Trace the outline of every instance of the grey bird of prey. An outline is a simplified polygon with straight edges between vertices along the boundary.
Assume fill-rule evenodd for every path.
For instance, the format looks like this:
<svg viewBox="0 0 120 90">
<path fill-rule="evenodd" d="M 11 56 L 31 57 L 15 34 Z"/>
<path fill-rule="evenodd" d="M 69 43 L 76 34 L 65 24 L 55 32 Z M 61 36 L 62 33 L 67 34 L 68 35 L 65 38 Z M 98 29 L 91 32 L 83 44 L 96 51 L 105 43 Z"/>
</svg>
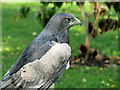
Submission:
<svg viewBox="0 0 120 90">
<path fill-rule="evenodd" d="M 75 25 L 81 25 L 81 21 L 74 16 L 74 15 L 66 13 L 57 13 L 51 18 L 42 32 L 25 48 L 16 62 L 9 70 L 4 76 L 1 82 L 1 89 L 12 88 L 30 88 L 47 89 L 54 83 L 59 80 L 62 75 L 63 74 L 70 57 L 71 53 L 71 49 L 69 45 L 69 28 Z"/>
</svg>

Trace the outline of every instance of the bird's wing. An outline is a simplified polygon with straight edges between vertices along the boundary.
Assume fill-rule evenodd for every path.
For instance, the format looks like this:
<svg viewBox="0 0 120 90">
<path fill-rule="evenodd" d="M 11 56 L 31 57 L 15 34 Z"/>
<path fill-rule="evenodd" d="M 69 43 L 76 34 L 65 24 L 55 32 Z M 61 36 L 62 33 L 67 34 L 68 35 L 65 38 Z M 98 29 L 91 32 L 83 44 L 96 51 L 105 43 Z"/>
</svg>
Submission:
<svg viewBox="0 0 120 90">
<path fill-rule="evenodd" d="M 4 82 L 2 82 L 2 84 L 1 88 L 16 88 L 20 87 L 25 88 L 47 88 L 53 83 L 57 81 L 62 75 L 65 69 L 69 58 L 71 54 L 71 49 L 69 45 L 65 43 L 62 44 L 56 43 L 52 48 L 48 50 L 48 52 L 39 59 L 37 59 L 32 62 L 30 62 L 26 64 L 19 70 L 17 72 L 10 76 L 10 79 Z"/>
<path fill-rule="evenodd" d="M 54 42 L 52 41 L 46 41 L 41 39 L 41 41 L 37 36 L 24 50 L 21 54 L 17 61 L 16 62 L 8 71 L 4 76 L 2 80 L 3 81 L 5 81 L 9 79 L 11 75 L 15 73 L 19 70 L 20 70 L 21 67 L 30 62 L 34 62 L 33 61 L 41 58 L 54 44 Z"/>
<path fill-rule="evenodd" d="M 10 69 L 9 74 L 11 75 L 16 72 L 24 65 L 30 62 L 32 62 L 37 59 L 40 59 L 44 54 L 45 56 L 45 54 L 54 44 L 50 41 L 35 41 L 31 43 L 25 48 L 25 49 L 18 59 L 14 66 Z"/>
</svg>

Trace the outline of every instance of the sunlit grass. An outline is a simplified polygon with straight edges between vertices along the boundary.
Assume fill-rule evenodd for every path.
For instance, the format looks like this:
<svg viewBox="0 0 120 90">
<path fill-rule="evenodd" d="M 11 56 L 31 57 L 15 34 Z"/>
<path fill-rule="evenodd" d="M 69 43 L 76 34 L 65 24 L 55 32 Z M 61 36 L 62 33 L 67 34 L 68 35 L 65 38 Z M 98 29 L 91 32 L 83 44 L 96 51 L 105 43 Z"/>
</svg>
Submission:
<svg viewBox="0 0 120 90">
<path fill-rule="evenodd" d="M 113 77 L 118 77 L 118 73 L 116 73 L 118 69 L 118 67 L 114 66 L 109 67 L 109 69 L 107 68 L 103 68 L 93 67 L 83 66 L 85 67 L 81 67 L 76 69 L 73 68 L 66 70 L 64 74 L 60 80 L 56 83 L 55 87 L 58 88 L 112 88 L 110 87 L 115 88 L 119 87 L 118 86 L 118 80 L 115 78 Z"/>
</svg>

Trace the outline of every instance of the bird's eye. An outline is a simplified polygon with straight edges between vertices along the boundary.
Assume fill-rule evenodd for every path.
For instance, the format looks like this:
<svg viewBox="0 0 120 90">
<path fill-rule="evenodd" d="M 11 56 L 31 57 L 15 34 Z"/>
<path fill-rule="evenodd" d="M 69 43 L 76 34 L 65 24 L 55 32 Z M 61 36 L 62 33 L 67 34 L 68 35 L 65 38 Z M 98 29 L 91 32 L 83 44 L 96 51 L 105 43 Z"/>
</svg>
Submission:
<svg viewBox="0 0 120 90">
<path fill-rule="evenodd" d="M 70 22 L 72 20 L 69 18 L 65 18 L 67 22 Z"/>
</svg>

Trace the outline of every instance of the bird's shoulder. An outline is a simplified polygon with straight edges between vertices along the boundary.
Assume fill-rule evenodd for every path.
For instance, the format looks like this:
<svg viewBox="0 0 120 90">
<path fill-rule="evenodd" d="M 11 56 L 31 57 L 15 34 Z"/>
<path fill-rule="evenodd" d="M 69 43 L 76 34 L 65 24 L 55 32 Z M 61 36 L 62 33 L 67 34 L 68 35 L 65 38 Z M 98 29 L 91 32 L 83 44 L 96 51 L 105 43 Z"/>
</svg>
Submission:
<svg viewBox="0 0 120 90">
<path fill-rule="evenodd" d="M 34 39 L 23 51 L 14 65 L 10 68 L 9 73 L 11 75 L 19 70 L 21 67 L 30 62 L 32 62 L 37 59 L 40 59 L 53 45 L 54 47 L 54 42 L 52 41 L 47 40 L 43 40 L 37 37 L 37 38 Z"/>
</svg>

